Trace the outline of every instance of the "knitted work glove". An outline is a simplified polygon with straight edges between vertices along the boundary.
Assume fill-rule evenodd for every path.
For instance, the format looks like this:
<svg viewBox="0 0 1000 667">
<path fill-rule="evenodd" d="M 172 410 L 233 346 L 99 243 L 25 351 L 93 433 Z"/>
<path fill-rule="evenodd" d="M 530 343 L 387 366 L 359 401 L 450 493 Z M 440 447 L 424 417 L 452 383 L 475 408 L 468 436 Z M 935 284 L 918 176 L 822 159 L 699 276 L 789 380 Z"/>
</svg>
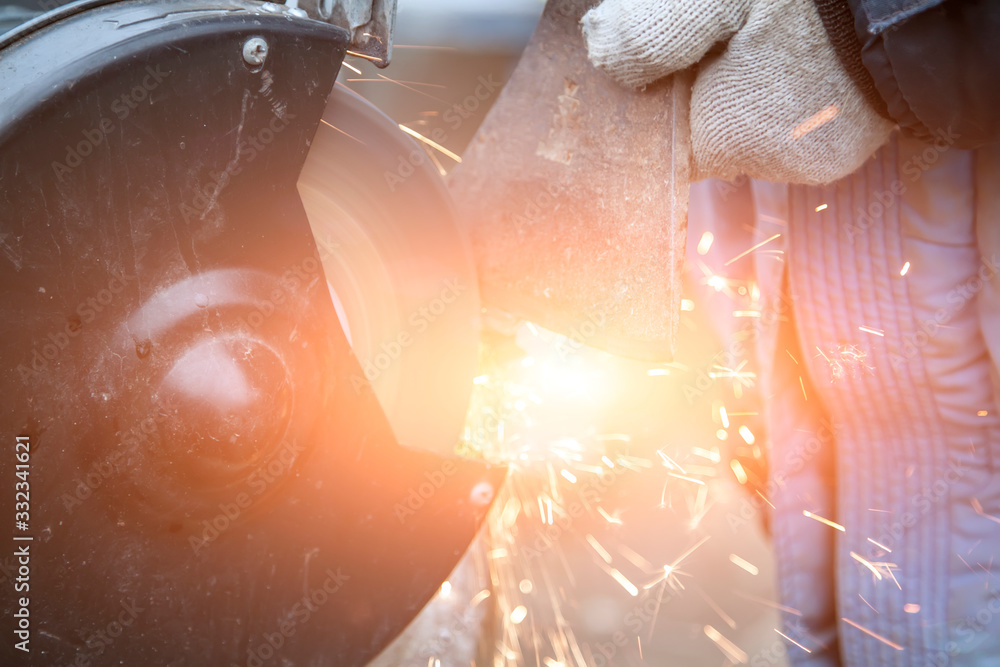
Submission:
<svg viewBox="0 0 1000 667">
<path fill-rule="evenodd" d="M 871 107 L 838 58 L 812 0 L 606 0 L 583 16 L 582 25 L 591 61 L 626 86 L 638 88 L 681 69 L 701 63 L 692 91 L 691 125 L 696 177 L 714 176 L 730 180 L 741 173 L 770 181 L 815 184 L 831 182 L 853 171 L 885 141 L 894 126 Z"/>
</svg>

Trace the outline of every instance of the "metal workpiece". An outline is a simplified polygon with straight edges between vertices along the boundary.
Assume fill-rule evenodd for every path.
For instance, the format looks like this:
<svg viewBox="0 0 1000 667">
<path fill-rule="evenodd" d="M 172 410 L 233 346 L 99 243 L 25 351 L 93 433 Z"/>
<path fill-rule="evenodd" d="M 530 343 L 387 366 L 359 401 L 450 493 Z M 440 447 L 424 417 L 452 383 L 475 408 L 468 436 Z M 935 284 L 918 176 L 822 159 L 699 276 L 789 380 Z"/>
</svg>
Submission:
<svg viewBox="0 0 1000 667">
<path fill-rule="evenodd" d="M 392 42 L 397 10 L 397 0 L 298 0 L 298 7 L 306 11 L 310 17 L 317 18 L 348 30 L 350 34 L 350 50 L 372 62 L 379 67 L 387 67 L 392 57 Z"/>
</svg>

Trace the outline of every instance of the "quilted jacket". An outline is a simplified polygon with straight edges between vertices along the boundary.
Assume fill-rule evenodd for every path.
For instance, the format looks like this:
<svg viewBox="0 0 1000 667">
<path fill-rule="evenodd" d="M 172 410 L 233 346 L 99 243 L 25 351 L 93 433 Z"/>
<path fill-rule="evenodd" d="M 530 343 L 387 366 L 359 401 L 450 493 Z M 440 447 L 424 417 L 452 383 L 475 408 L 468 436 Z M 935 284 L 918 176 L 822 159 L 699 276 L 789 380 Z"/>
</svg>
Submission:
<svg viewBox="0 0 1000 667">
<path fill-rule="evenodd" d="M 778 566 L 779 602 L 786 607 L 783 632 L 810 651 L 787 645 L 792 665 L 1000 666 L 1000 571 L 1000 505 L 1000 406 L 996 400 L 997 362 L 1000 358 L 1000 145 L 965 151 L 943 134 L 934 145 L 898 135 L 853 175 L 824 187 L 748 183 L 756 241 L 781 235 L 751 257 L 761 296 L 761 328 L 756 343 L 769 438 L 771 525 Z M 713 219 L 719 234 L 739 227 L 731 205 L 721 203 L 717 181 L 693 186 L 691 221 Z"/>
</svg>

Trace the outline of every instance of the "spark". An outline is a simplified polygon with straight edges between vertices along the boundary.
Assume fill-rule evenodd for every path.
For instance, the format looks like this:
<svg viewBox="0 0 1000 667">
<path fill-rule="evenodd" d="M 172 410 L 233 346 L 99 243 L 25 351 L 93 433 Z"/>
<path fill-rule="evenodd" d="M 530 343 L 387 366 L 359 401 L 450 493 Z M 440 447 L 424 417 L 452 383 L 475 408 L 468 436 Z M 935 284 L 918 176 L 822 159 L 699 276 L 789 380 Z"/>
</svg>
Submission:
<svg viewBox="0 0 1000 667">
<path fill-rule="evenodd" d="M 803 510 L 803 515 L 825 524 L 842 532 L 846 532 L 846 530 L 843 526 L 828 519 L 822 517 L 806 510 Z"/>
<path fill-rule="evenodd" d="M 691 451 L 692 454 L 706 459 L 714 463 L 718 463 L 722 460 L 720 454 L 717 448 L 714 448 L 710 451 L 697 447 L 693 447 Z"/>
<path fill-rule="evenodd" d="M 430 87 L 440 89 L 446 88 L 446 86 L 439 84 L 435 84 L 415 81 L 388 79 L 390 78 L 379 75 L 381 78 L 350 78 L 346 80 L 349 82 L 387 82 L 399 84 L 405 84 Z M 358 73 L 361 74 L 360 70 Z"/>
<path fill-rule="evenodd" d="M 802 645 L 783 633 L 775 627 L 775 632 L 788 641 L 793 644 L 807 653 L 811 654 L 811 650 Z"/>
<path fill-rule="evenodd" d="M 564 468 L 565 469 L 561 469 L 561 475 L 569 481 L 574 484 L 577 482 L 577 477 L 571 473 L 571 472 Z"/>
<path fill-rule="evenodd" d="M 713 275 L 707 279 L 708 286 L 712 287 L 717 291 L 721 291 L 726 288 L 727 284 L 726 279 L 721 276 Z"/>
<path fill-rule="evenodd" d="M 523 605 L 518 605 L 510 614 L 510 618 L 511 622 L 517 625 L 521 623 L 527 616 L 527 608 Z"/>
<path fill-rule="evenodd" d="M 801 123 L 792 130 L 792 136 L 794 140 L 798 140 L 807 134 L 821 127 L 835 118 L 839 112 L 839 108 L 835 105 L 830 105 L 812 115 L 811 117 Z"/>
<path fill-rule="evenodd" d="M 784 605 L 762 598 L 738 591 L 734 591 L 734 594 L 745 599 L 798 616 L 802 616 L 802 612 L 794 608 Z"/>
<path fill-rule="evenodd" d="M 748 445 L 753 445 L 755 442 L 755 438 L 753 434 L 747 426 L 743 425 L 739 427 L 739 432 L 741 436 Z"/>
<path fill-rule="evenodd" d="M 446 580 L 442 584 L 440 588 L 440 596 L 443 598 L 447 598 L 451 595 L 452 587 L 450 581 Z"/>
<path fill-rule="evenodd" d="M 842 617 L 841 620 L 858 629 L 870 636 L 899 651 L 904 650 L 904 647 L 868 629 L 845 617 Z"/>
<path fill-rule="evenodd" d="M 434 148 L 453 160 L 458 163 L 462 162 L 461 157 L 448 149 L 433 141 L 425 137 L 419 133 L 401 124 L 399 124 L 400 129 L 411 136 L 421 141 Z"/>
<path fill-rule="evenodd" d="M 799 376 L 799 379 L 800 385 L 803 395 L 805 401 L 808 401 L 808 399 L 802 376 Z"/>
<path fill-rule="evenodd" d="M 614 469 L 615 465 L 612 460 L 605 455 L 603 456 L 602 457 L 602 462 L 604 462 L 609 468 Z"/>
<path fill-rule="evenodd" d="M 905 276 L 908 272 L 910 268 L 911 264 L 909 261 L 906 261 L 900 271 L 900 276 Z"/>
<path fill-rule="evenodd" d="M 1000 518 L 995 517 L 989 514 L 984 512 L 983 508 L 980 502 L 976 497 L 971 500 L 971 504 L 974 510 L 978 515 L 991 520 L 997 523 L 1000 523 Z"/>
<path fill-rule="evenodd" d="M 597 507 L 598 511 L 605 520 L 609 523 L 618 525 L 622 525 L 622 519 L 610 515 L 601 507 Z"/>
<path fill-rule="evenodd" d="M 362 71 L 349 63 L 345 61 L 341 64 L 349 69 L 359 75 L 361 75 Z"/>
<path fill-rule="evenodd" d="M 666 473 L 672 477 L 700 485 L 705 487 L 705 482 L 701 480 L 691 477 L 671 472 Z"/>
<path fill-rule="evenodd" d="M 870 570 L 873 574 L 877 580 L 882 581 L 882 575 L 878 570 L 872 563 L 855 552 L 850 550 L 850 556 Z"/>
<path fill-rule="evenodd" d="M 877 609 L 875 609 L 859 592 L 859 598 L 877 614 L 879 613 Z"/>
<path fill-rule="evenodd" d="M 736 623 L 734 619 L 726 613 L 699 587 L 697 591 L 705 601 L 722 619 L 731 629 L 736 629 Z"/>
<path fill-rule="evenodd" d="M 730 554 L 729 559 L 732 563 L 751 574 L 755 576 L 759 574 L 759 570 L 756 566 L 742 558 L 734 554 Z"/>
<path fill-rule="evenodd" d="M 988 410 L 980 410 L 977 412 L 977 416 L 982 417 L 988 416 L 989 413 Z"/>
<path fill-rule="evenodd" d="M 618 551 L 631 563 L 642 570 L 650 571 L 654 569 L 651 563 L 639 554 L 625 545 L 618 545 Z"/>
<path fill-rule="evenodd" d="M 728 439 L 728 433 L 727 431 L 723 429 L 719 429 L 716 433 L 716 437 L 720 440 L 724 441 Z"/>
<path fill-rule="evenodd" d="M 681 299 L 681 310 L 687 312 L 694 311 L 695 307 L 694 301 L 689 299 Z"/>
<path fill-rule="evenodd" d="M 764 502 L 768 504 L 772 509 L 776 509 L 774 505 L 758 490 L 756 490 L 757 495 L 761 497 Z"/>
<path fill-rule="evenodd" d="M 376 63 L 383 62 L 383 59 L 365 54 L 349 50 L 347 50 L 346 53 L 348 55 L 361 58 Z"/>
<path fill-rule="evenodd" d="M 815 208 L 815 212 L 820 212 L 827 209 L 828 205 L 824 203 L 820 205 Z"/>
<path fill-rule="evenodd" d="M 863 325 L 859 325 L 858 329 L 864 332 L 873 334 L 882 337 L 884 337 L 885 334 L 883 330 L 879 330 L 868 327 Z"/>
<path fill-rule="evenodd" d="M 748 481 L 748 477 L 741 463 L 736 459 L 731 459 L 730 466 L 741 485 L 745 485 Z"/>
<path fill-rule="evenodd" d="M 913 603 L 908 603 L 904 605 L 903 609 L 905 613 L 914 614 L 919 612 L 921 608 L 919 604 Z"/>
<path fill-rule="evenodd" d="M 778 233 L 751 247 L 725 263 L 726 267 L 757 249 L 780 237 L 782 233 Z"/>
<path fill-rule="evenodd" d="M 869 537 L 867 540 L 876 546 L 885 551 L 888 553 L 891 553 L 891 549 L 890 549 L 886 546 L 876 541 Z"/>
<path fill-rule="evenodd" d="M 485 384 L 489 382 L 489 375 L 481 375 L 473 378 L 473 385 L 481 385 Z"/>
<path fill-rule="evenodd" d="M 669 369 L 661 368 L 655 368 L 647 370 L 647 375 L 652 377 L 655 376 L 666 376 L 670 374 Z"/>
<path fill-rule="evenodd" d="M 708 253 L 714 240 L 713 232 L 705 231 L 701 237 L 697 246 L 697 250 L 698 254 L 703 256 Z"/>
<path fill-rule="evenodd" d="M 470 602 L 470 606 L 475 607 L 485 600 L 490 597 L 492 593 L 489 589 L 482 589 L 477 595 L 472 598 Z"/>
<path fill-rule="evenodd" d="M 724 405 L 720 407 L 720 416 L 721 422 L 724 428 L 729 428 L 730 424 L 727 412 Z"/>
<path fill-rule="evenodd" d="M 709 377 L 714 379 L 723 378 L 732 378 L 734 391 L 742 387 L 752 387 L 756 378 L 756 373 L 741 370 L 746 366 L 748 362 L 745 358 L 734 370 L 727 367 L 717 365 L 713 367 L 717 370 L 708 373 Z"/>
<path fill-rule="evenodd" d="M 716 629 L 710 625 L 704 625 L 704 631 L 707 637 L 712 640 L 728 659 L 734 663 L 745 664 L 747 661 L 747 654 L 732 642 L 725 637 Z"/>
<path fill-rule="evenodd" d="M 661 459 L 664 465 L 671 470 L 676 469 L 686 474 L 686 472 L 682 466 L 667 455 L 661 450 L 657 450 L 656 452 Z"/>
<path fill-rule="evenodd" d="M 599 556 L 608 564 L 612 564 L 612 557 L 608 551 L 589 533 L 585 537 L 587 541 Z"/>
<path fill-rule="evenodd" d="M 634 597 L 638 595 L 638 589 L 623 575 L 616 568 L 610 568 L 609 574 L 632 596 Z"/>
<path fill-rule="evenodd" d="M 678 566 L 697 549 L 710 539 L 710 536 L 705 536 L 695 544 L 683 553 L 671 563 L 663 566 L 661 575 L 660 575 L 652 581 L 644 585 L 644 589 L 648 589 L 665 580 L 670 581 L 672 576 L 674 584 L 680 584 L 675 575 L 679 574 L 678 570 Z"/>
<path fill-rule="evenodd" d="M 326 125 L 338 132 L 344 135 L 358 143 L 362 145 L 366 145 L 364 142 L 348 133 L 333 125 L 324 119 L 321 119 L 321 122 Z"/>
<path fill-rule="evenodd" d="M 519 584 L 519 589 L 522 593 L 526 594 L 530 594 L 533 590 L 534 587 L 532 582 L 528 579 L 523 579 Z"/>
<path fill-rule="evenodd" d="M 763 316 L 759 310 L 737 310 L 733 312 L 733 317 L 738 318 L 759 318 Z"/>
</svg>

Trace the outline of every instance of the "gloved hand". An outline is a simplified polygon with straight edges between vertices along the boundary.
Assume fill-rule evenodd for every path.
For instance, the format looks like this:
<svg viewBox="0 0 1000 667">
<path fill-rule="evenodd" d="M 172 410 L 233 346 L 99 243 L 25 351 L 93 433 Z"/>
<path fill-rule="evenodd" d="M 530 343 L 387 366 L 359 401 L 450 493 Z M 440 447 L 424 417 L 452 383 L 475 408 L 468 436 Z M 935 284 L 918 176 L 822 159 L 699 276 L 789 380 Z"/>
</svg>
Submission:
<svg viewBox="0 0 1000 667">
<path fill-rule="evenodd" d="M 815 184 L 831 182 L 855 170 L 886 140 L 894 125 L 873 109 L 840 62 L 812 0 L 606 0 L 583 16 L 582 25 L 591 61 L 626 86 L 639 87 L 700 62 L 692 93 L 691 126 L 696 178 L 719 177 L 730 180 L 741 173 L 771 181 Z"/>
</svg>

